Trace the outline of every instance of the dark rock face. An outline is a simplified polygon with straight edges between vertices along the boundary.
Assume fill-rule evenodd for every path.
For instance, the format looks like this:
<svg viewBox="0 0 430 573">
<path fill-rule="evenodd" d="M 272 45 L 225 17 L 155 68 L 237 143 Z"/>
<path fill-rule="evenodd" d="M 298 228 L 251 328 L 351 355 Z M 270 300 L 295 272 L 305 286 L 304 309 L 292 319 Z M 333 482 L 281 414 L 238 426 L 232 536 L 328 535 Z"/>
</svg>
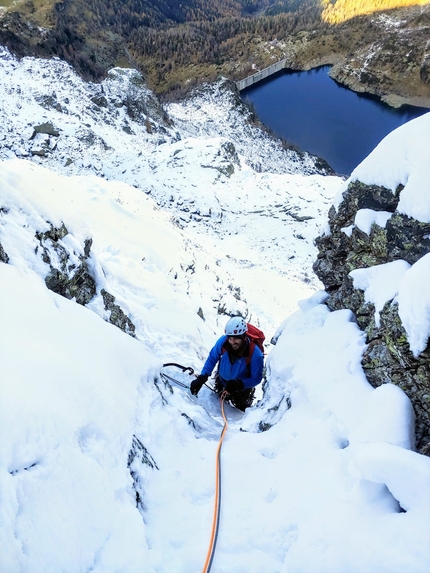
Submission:
<svg viewBox="0 0 430 573">
<path fill-rule="evenodd" d="M 86 239 L 82 254 L 75 254 L 73 261 L 70 256 L 70 252 L 61 241 L 68 234 L 68 230 L 63 223 L 58 229 L 53 226 L 47 231 L 43 233 L 37 233 L 36 237 L 41 245 L 36 248 L 42 250 L 41 254 L 43 261 L 50 266 L 50 270 L 45 279 L 45 283 L 49 289 L 69 299 L 75 298 L 78 304 L 85 305 L 96 295 L 96 284 L 88 265 L 87 259 L 89 258 L 92 239 Z"/>
<path fill-rule="evenodd" d="M 57 269 L 52 269 L 45 279 L 46 284 L 49 289 L 69 299 L 75 298 L 77 303 L 83 305 L 87 304 L 94 296 L 96 292 L 95 284 L 94 280 L 89 273 L 87 266 L 84 261 L 70 280 L 68 276 Z"/>
<path fill-rule="evenodd" d="M 52 136 L 58 137 L 60 135 L 60 131 L 51 123 L 53 122 L 48 122 L 35 126 L 34 127 L 34 132 L 32 138 L 33 138 L 39 133 L 46 134 Z"/>
<path fill-rule="evenodd" d="M 369 382 L 375 387 L 387 382 L 391 382 L 402 388 L 412 401 L 416 415 L 416 427 L 417 447 L 424 453 L 430 456 L 430 344 L 416 359 L 410 351 L 406 334 L 399 317 L 397 304 L 386 303 L 382 313 L 380 327 L 376 328 L 373 321 L 366 330 L 368 337 L 368 346 L 363 356 L 362 365 Z"/>
<path fill-rule="evenodd" d="M 159 469 L 154 459 L 139 438 L 134 435 L 128 457 L 127 467 L 133 480 L 133 488 L 135 492 L 135 496 L 136 506 L 142 513 L 146 511 L 146 508 L 144 500 L 144 467 L 147 466 L 154 470 L 159 470 Z"/>
<path fill-rule="evenodd" d="M 317 238 L 316 243 L 319 249 L 319 254 L 313 268 L 317 275 L 324 284 L 328 291 L 340 289 L 349 272 L 358 268 L 368 267 L 388 262 L 396 259 L 388 259 L 387 248 L 387 231 L 373 224 L 369 236 L 354 225 L 350 236 L 341 229 L 353 226 L 357 211 L 361 209 L 369 209 L 394 213 L 399 201 L 400 187 L 395 194 L 383 187 L 373 186 L 367 186 L 358 181 L 350 184 L 338 209 L 331 207 L 329 214 L 330 236 L 325 235 Z"/>
<path fill-rule="evenodd" d="M 62 240 L 70 234 L 64 223 L 59 227 L 54 227 L 52 223 L 48 231 L 36 233 L 36 238 L 40 244 L 35 248 L 44 262 L 49 265 L 50 269 L 44 280 L 48 288 L 54 292 L 69 299 L 75 299 L 78 304 L 87 305 L 97 294 L 97 287 L 90 262 L 92 242 L 91 238 L 86 239 L 83 246 L 77 245 L 73 247 Z M 133 337 L 135 336 L 135 326 L 129 318 L 115 301 L 115 297 L 103 288 L 100 293 L 103 299 L 105 310 L 109 312 L 109 322 Z M 0 244 L 0 261 L 2 256 L 2 250 Z"/>
<path fill-rule="evenodd" d="M 3 247 L 0 242 L 0 262 L 7 263 L 9 262 L 9 258 L 6 252 L 5 252 Z"/>
<path fill-rule="evenodd" d="M 406 333 L 399 316 L 397 302 L 388 301 L 381 312 L 379 326 L 375 324 L 374 305 L 365 301 L 363 291 L 355 289 L 349 273 L 357 268 L 366 268 L 398 260 L 406 260 L 411 266 L 430 251 L 430 225 L 398 213 L 396 210 L 403 187 L 399 186 L 394 193 L 388 189 L 355 181 L 349 185 L 337 210 L 333 206 L 329 213 L 330 235 L 323 235 L 316 240 L 319 251 L 314 270 L 330 295 L 326 303 L 331 310 L 348 309 L 354 312 L 358 324 L 366 333 L 368 345 L 362 359 L 362 365 L 369 382 L 375 387 L 388 382 L 394 383 L 403 389 L 413 404 L 417 419 L 416 430 L 417 450 L 430 456 L 430 344 L 416 359 L 410 350 Z M 356 213 L 360 208 L 392 213 L 384 228 L 373 224 L 368 234 L 354 225 Z"/>
<path fill-rule="evenodd" d="M 106 291 L 107 290 L 101 289 L 101 294 L 103 298 L 104 305 L 106 310 L 110 312 L 109 322 L 114 325 L 118 327 L 126 333 L 134 337 L 135 335 L 135 326 L 130 319 L 116 303 L 115 305 L 115 297 L 111 294 Z"/>
<path fill-rule="evenodd" d="M 403 259 L 412 265 L 423 256 L 430 252 L 430 223 L 423 223 L 403 215 L 395 214 L 387 223 L 387 243 L 388 253 L 390 260 Z"/>
</svg>

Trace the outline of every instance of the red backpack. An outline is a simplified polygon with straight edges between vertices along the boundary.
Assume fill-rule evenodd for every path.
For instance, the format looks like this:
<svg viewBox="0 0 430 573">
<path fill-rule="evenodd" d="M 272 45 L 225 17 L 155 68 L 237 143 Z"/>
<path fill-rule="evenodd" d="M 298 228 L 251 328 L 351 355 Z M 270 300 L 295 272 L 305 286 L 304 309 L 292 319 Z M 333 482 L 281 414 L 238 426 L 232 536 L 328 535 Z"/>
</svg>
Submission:
<svg viewBox="0 0 430 573">
<path fill-rule="evenodd" d="M 261 330 L 255 326 L 249 323 L 247 323 L 248 330 L 246 334 L 250 341 L 257 345 L 263 354 L 264 356 L 264 348 L 263 344 L 265 339 L 265 336 L 262 330 Z M 252 351 L 249 353 L 252 354 L 253 349 L 252 347 Z"/>
</svg>

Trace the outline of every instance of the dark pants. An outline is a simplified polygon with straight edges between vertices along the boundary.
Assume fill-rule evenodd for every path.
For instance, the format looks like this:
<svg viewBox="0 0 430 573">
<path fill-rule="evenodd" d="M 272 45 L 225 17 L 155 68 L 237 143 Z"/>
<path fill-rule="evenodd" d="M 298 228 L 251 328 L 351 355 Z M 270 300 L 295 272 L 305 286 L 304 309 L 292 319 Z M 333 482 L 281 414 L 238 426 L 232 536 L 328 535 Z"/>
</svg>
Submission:
<svg viewBox="0 0 430 573">
<path fill-rule="evenodd" d="M 254 398 L 255 390 L 254 388 L 247 388 L 247 389 L 229 394 L 229 396 L 225 399 L 233 404 L 236 408 L 240 410 L 245 411 L 246 408 L 251 406 Z M 219 376 L 217 376 L 215 382 L 215 389 L 219 396 L 225 389 L 224 385 L 223 385 Z"/>
</svg>

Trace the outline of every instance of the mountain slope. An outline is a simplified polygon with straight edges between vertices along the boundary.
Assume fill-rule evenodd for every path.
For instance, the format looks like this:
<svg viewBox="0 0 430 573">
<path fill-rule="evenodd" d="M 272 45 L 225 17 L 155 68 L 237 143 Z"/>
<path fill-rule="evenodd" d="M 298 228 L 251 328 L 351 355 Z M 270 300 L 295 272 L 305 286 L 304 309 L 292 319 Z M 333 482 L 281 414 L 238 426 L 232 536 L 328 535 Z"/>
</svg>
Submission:
<svg viewBox="0 0 430 573">
<path fill-rule="evenodd" d="M 390 382 L 376 389 L 367 382 L 361 363 L 366 348 L 365 337 L 350 309 L 329 311 L 327 296 L 309 270 L 317 252 L 312 240 L 325 224 L 334 195 L 349 185 L 337 177 L 318 175 L 313 158 L 294 155 L 250 123 L 225 81 L 197 93 L 182 106 L 161 107 L 136 73 L 114 70 L 104 85 L 84 84 L 64 63 L 24 59 L 21 63 L 3 52 L 1 71 L 2 102 L 0 182 L 0 361 L 3 373 L 0 383 L 0 570 L 8 573 L 60 571 L 67 573 L 168 573 L 200 570 L 205 559 L 213 511 L 216 454 L 222 423 L 218 398 L 205 386 L 196 398 L 164 378 L 162 364 L 172 360 L 199 370 L 230 314 L 240 313 L 261 325 L 268 336 L 265 389 L 258 388 L 258 402 L 244 414 L 226 405 L 229 426 L 222 452 L 222 490 L 221 523 L 213 567 L 240 573 L 326 573 L 426 573 L 429 560 L 430 459 L 415 452 L 414 411 L 405 393 Z M 428 189 L 428 115 L 392 134 L 356 171 L 363 180 L 394 185 L 399 180 L 419 190 Z M 401 290 L 422 309 L 428 308 L 428 290 L 420 290 L 422 274 L 417 266 Z M 406 305 L 404 317 L 411 341 L 423 339 L 430 322 L 414 323 L 415 306 Z M 428 217 L 429 193 L 418 193 L 420 217 Z M 388 291 L 374 283 L 373 296 L 382 302 Z M 194 378 L 173 368 L 174 375 L 187 384 Z M 424 158 L 411 152 L 418 145 Z"/>
<path fill-rule="evenodd" d="M 323 19 L 333 24 L 342 22 L 349 19 L 365 14 L 371 14 L 377 12 L 406 7 L 407 6 L 425 5 L 429 3 L 428 0 L 370 0 L 363 2 L 356 2 L 352 1 L 346 2 L 343 0 L 335 0 L 335 3 L 328 0 L 323 0 L 324 9 L 322 15 Z"/>
<path fill-rule="evenodd" d="M 183 573 L 201 568 L 206 552 L 212 517 L 216 451 L 222 423 L 218 401 L 206 387 L 197 398 L 163 380 L 159 370 L 166 357 L 199 369 L 211 345 L 221 332 L 227 316 L 218 314 L 218 288 L 231 312 L 244 311 L 244 303 L 229 291 L 229 280 L 210 253 L 200 251 L 144 194 L 122 183 L 89 176 L 65 177 L 23 160 L 0 161 L 1 216 L 0 239 L 9 261 L 0 263 L 1 362 L 3 375 L 0 387 L 0 474 L 2 502 L 0 506 L 0 568 L 6 572 L 60 570 L 71 573 L 110 572 Z M 214 564 L 220 569 L 259 573 L 263 570 L 319 573 L 323 571 L 373 573 L 388 567 L 391 573 L 425 573 L 428 562 L 429 459 L 414 452 L 413 410 L 404 393 L 390 383 L 374 390 L 367 382 L 359 363 L 366 344 L 350 311 L 329 312 L 321 292 L 300 303 L 301 309 L 284 321 L 276 335 L 277 343 L 267 360 L 267 382 L 263 400 L 243 415 L 227 406 L 229 427 L 222 454 L 223 470 L 222 518 Z M 88 247 L 87 238 L 93 239 L 87 260 L 98 288 L 95 298 L 85 307 L 47 290 L 44 279 L 57 253 L 68 253 L 67 261 L 75 265 Z M 135 338 L 107 322 L 111 311 L 103 309 L 102 286 L 111 291 L 136 325 Z M 54 240 L 43 234 L 64 224 L 68 231 L 54 250 Z M 205 305 L 205 320 L 195 310 L 201 300 Z M 289 297 L 283 285 L 278 285 L 280 297 Z"/>
</svg>

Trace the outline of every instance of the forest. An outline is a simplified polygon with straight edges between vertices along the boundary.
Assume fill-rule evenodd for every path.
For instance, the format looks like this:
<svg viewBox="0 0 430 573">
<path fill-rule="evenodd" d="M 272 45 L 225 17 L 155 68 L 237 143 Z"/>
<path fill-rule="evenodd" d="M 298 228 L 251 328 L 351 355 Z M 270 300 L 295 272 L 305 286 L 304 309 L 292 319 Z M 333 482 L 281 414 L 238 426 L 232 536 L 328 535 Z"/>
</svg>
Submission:
<svg viewBox="0 0 430 573">
<path fill-rule="evenodd" d="M 86 79 L 99 81 L 114 66 L 134 66 L 142 72 L 149 86 L 164 99 L 176 99 L 182 97 L 193 86 L 204 81 L 211 81 L 222 75 L 238 80 L 285 57 L 285 40 L 301 32 L 325 34 L 342 22 L 364 10 L 381 10 L 394 3 L 405 5 L 413 0 L 283 0 L 146 0 L 25 0 L 9 7 L 5 13 L 1 13 L 0 43 L 7 46 L 18 55 L 57 56 L 69 62 Z M 348 32 L 340 31 L 337 35 L 347 37 Z M 415 0 L 415 4 L 422 2 L 430 0 Z"/>
<path fill-rule="evenodd" d="M 175 98 L 202 81 L 215 79 L 220 73 L 234 80 L 244 76 L 255 67 L 268 65 L 276 58 L 282 58 L 282 51 L 272 46 L 270 53 L 264 48 L 271 42 L 298 31 L 328 26 L 321 18 L 322 7 L 319 0 L 182 0 L 91 0 L 26 0 L 9 9 L 3 19 L 4 25 L 0 29 L 0 41 L 19 55 L 57 56 L 73 65 L 85 79 L 100 80 L 115 65 L 132 65 L 142 72 L 149 86 L 162 97 Z"/>
<path fill-rule="evenodd" d="M 298 31 L 313 29 L 318 26 L 323 27 L 320 18 L 320 8 L 315 6 L 301 12 L 283 13 L 272 17 L 262 16 L 255 18 L 234 17 L 217 19 L 213 21 L 199 21 L 187 22 L 174 27 L 167 27 L 159 29 L 139 27 L 133 30 L 129 44 L 134 58 L 151 78 L 154 84 L 158 85 L 163 91 L 179 93 L 181 84 L 181 70 L 193 67 L 198 76 L 204 75 L 208 79 L 214 79 L 219 73 L 227 74 L 232 79 L 238 79 L 252 73 L 255 65 L 259 68 L 264 67 L 283 57 L 281 46 L 276 50 L 276 41 L 271 51 L 260 49 L 263 45 Z M 238 61 L 243 64 L 235 71 L 235 65 Z"/>
</svg>

